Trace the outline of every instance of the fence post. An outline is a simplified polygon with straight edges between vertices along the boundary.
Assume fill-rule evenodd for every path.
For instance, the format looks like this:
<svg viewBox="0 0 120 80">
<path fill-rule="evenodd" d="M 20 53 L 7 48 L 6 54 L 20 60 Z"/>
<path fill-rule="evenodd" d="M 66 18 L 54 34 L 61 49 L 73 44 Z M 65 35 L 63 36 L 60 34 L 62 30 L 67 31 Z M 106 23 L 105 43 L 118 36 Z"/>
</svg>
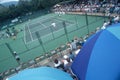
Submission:
<svg viewBox="0 0 120 80">
<path fill-rule="evenodd" d="M 38 31 L 35 32 L 35 33 L 40 44 L 41 45 L 44 52 L 45 54 L 46 52 L 46 51 L 43 45 L 43 43 L 41 39 L 41 37 Z"/>
<path fill-rule="evenodd" d="M 52 34 L 54 40 L 55 38 L 53 32 L 53 30 L 51 26 L 50 27 Z"/>
<path fill-rule="evenodd" d="M 77 14 L 75 14 L 75 20 L 77 29 L 78 27 L 77 16 Z"/>
<path fill-rule="evenodd" d="M 88 34 L 89 34 L 89 30 L 88 23 L 88 19 L 87 12 L 85 12 L 86 22 Z"/>
<path fill-rule="evenodd" d="M 13 51 L 9 44 L 7 43 L 5 43 L 7 47 L 14 57 Z"/>
<path fill-rule="evenodd" d="M 12 52 L 14 52 L 8 43 L 5 43 L 5 44 L 11 53 L 15 59 L 16 61 L 15 54 Z M 20 66 L 20 62 L 17 61 L 17 62 Z"/>
<path fill-rule="evenodd" d="M 66 27 L 66 24 L 64 20 L 63 22 L 63 26 L 65 33 L 68 43 L 69 41 L 69 39 Z"/>
</svg>

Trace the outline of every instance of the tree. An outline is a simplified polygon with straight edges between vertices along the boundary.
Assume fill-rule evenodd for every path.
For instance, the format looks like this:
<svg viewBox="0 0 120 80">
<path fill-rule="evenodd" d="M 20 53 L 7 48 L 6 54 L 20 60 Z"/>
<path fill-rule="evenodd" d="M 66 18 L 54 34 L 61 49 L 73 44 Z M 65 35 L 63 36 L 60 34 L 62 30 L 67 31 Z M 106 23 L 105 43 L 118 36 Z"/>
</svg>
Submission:
<svg viewBox="0 0 120 80">
<path fill-rule="evenodd" d="M 23 15 L 29 12 L 32 12 L 47 8 L 49 8 L 56 4 L 60 2 L 64 1 L 66 0 L 19 0 L 18 4 L 17 5 L 13 5 L 15 4 L 8 6 L 10 7 L 5 7 L 2 5 L 0 5 L 0 22 L 3 22 L 7 20 L 8 19 L 12 19 L 17 17 L 21 15 Z"/>
</svg>

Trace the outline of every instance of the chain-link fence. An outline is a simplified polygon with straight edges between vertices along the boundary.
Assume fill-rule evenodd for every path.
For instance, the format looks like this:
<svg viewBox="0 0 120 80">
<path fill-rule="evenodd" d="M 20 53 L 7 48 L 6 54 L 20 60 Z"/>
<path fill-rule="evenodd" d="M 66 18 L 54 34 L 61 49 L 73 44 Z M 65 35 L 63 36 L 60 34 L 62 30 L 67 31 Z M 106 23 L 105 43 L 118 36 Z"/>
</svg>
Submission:
<svg viewBox="0 0 120 80">
<path fill-rule="evenodd" d="M 15 67 L 19 66 L 19 62 L 18 64 L 14 56 L 13 51 L 16 51 L 17 53 L 20 57 L 20 62 L 23 63 L 28 62 L 30 60 L 34 60 L 36 57 L 46 55 L 44 54 L 49 54 L 49 55 L 53 54 L 50 52 L 52 51 L 61 46 L 61 45 L 65 45 L 66 43 L 71 41 L 74 37 L 75 36 L 79 37 L 83 37 L 87 34 L 91 34 L 90 33 L 95 31 L 97 27 L 102 27 L 103 21 L 108 19 L 100 16 L 89 16 L 86 14 L 81 15 L 77 14 L 71 16 L 71 14 L 65 14 L 67 15 L 59 16 L 61 17 L 57 20 L 62 22 L 58 25 L 60 26 L 58 30 L 51 30 L 51 28 L 45 28 L 46 31 L 41 31 L 43 32 L 37 31 L 36 31 L 34 35 L 36 36 L 35 40 L 32 41 L 28 43 L 26 43 L 24 37 L 18 38 L 17 39 L 4 44 L 1 44 L 0 47 L 0 72 L 3 72 L 9 69 L 15 68 Z M 68 23 L 67 21 L 71 22 L 73 23 Z M 44 36 L 41 36 L 41 34 L 44 34 Z M 50 30 L 47 30 L 48 29 Z"/>
</svg>

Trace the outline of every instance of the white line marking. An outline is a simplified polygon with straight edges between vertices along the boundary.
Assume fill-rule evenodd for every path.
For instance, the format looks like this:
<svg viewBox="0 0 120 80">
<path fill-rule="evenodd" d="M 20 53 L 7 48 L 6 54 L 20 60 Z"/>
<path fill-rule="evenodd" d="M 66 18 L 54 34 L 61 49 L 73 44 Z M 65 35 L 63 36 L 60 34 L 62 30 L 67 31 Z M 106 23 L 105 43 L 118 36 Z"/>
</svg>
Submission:
<svg viewBox="0 0 120 80">
<path fill-rule="evenodd" d="M 37 20 L 37 22 L 35 21 L 35 23 L 34 22 L 34 21 L 31 23 L 33 23 L 35 24 L 31 24 L 30 25 L 38 24 L 36 23 L 42 22 L 43 22 L 50 19 L 55 18 L 57 17 L 55 16 L 51 16 L 53 17 L 46 18 L 42 18 Z"/>
<path fill-rule="evenodd" d="M 27 23 L 28 30 L 30 34 L 31 40 L 33 41 L 32 33 L 31 32 L 29 28 L 29 25 Z"/>
<path fill-rule="evenodd" d="M 24 28 L 24 39 L 25 45 L 27 43 L 26 40 L 25 28 L 26 26 Z"/>
<path fill-rule="evenodd" d="M 32 41 L 26 43 L 30 43 L 37 40 L 37 39 L 33 39 L 33 37 L 32 34 L 34 34 L 36 31 L 39 31 L 46 28 L 49 28 L 50 26 L 47 27 L 47 26 L 41 23 L 41 21 L 44 21 L 50 19 L 52 20 L 51 18 L 54 18 L 55 16 L 53 16 L 49 18 L 45 18 L 45 19 L 40 19 L 39 23 L 45 28 L 39 28 L 39 29 L 36 29 L 36 31 L 33 31 L 31 32 L 28 24 L 27 24 L 28 27 L 28 30 L 29 30 L 30 36 L 31 37 Z M 67 21 L 67 20 L 64 19 L 60 19 L 60 18 L 59 19 L 56 18 L 54 20 L 57 21 L 56 24 L 58 24 L 61 23 L 62 21 Z M 62 28 L 54 32 L 58 32 L 64 29 Z M 52 33 L 50 33 L 41 37 L 45 37 L 48 36 L 49 34 L 52 34 Z M 73 26 L 73 25 L 76 25 L 73 23 L 73 24 L 69 25 L 69 27 Z M 33 23 L 35 24 L 39 22 Z M 68 21 L 68 22 L 71 22 L 71 21 Z M 33 25 L 33 24 L 30 24 L 30 25 Z M 60 19 L 60 20 L 59 19 Z"/>
<path fill-rule="evenodd" d="M 47 27 L 47 26 L 41 23 L 42 26 L 44 26 L 44 28 L 37 29 L 37 30 L 30 33 L 35 33 L 37 31 L 44 30 L 42 29 L 49 28 L 50 26 Z M 56 25 L 60 23 L 61 23 L 61 21 L 57 21 Z"/>
</svg>

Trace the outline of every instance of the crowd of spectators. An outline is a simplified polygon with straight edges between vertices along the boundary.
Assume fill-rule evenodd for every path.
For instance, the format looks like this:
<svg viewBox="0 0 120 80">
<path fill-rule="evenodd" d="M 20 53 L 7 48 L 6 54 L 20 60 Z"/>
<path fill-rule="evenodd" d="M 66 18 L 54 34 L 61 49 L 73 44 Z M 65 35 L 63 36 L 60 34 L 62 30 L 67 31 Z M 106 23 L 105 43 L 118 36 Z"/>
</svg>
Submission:
<svg viewBox="0 0 120 80">
<path fill-rule="evenodd" d="M 62 70 L 68 73 L 72 76 L 74 80 L 77 80 L 77 77 L 73 74 L 71 69 L 71 65 L 74 60 L 74 59 L 79 52 L 87 38 L 90 36 L 86 35 L 83 39 L 82 37 L 79 38 L 75 36 L 73 40 L 72 39 L 70 43 L 69 41 L 66 45 L 67 47 L 67 54 L 64 55 L 60 58 L 55 58 L 53 61 L 54 67 Z"/>
<path fill-rule="evenodd" d="M 71 11 L 80 12 L 84 12 L 99 13 L 105 13 L 109 15 L 113 13 L 120 14 L 120 6 L 117 2 L 117 4 L 113 3 L 101 2 L 91 2 L 87 1 L 89 2 L 75 3 L 66 3 L 58 5 L 53 8 L 53 11 L 58 12 L 73 12 Z M 71 76 L 76 80 L 77 80 L 76 76 L 72 73 L 71 69 L 71 65 L 74 60 L 74 59 L 79 52 L 82 47 L 84 43 L 90 35 L 88 33 L 84 38 L 80 37 L 81 38 L 75 37 L 73 37 L 75 38 L 66 44 L 68 48 L 68 52 L 67 52 L 68 54 L 63 56 L 60 59 L 56 58 L 53 60 L 54 67 L 62 70 L 66 72 L 70 73 Z M 120 22 L 120 15 L 116 15 L 118 16 L 115 16 L 107 22 L 108 21 L 104 21 L 103 25 L 101 29 L 105 29 L 108 25 L 112 25 L 111 24 Z M 11 33 L 9 29 L 6 30 L 7 37 L 13 36 L 17 36 L 17 32 L 18 33 L 16 29 L 14 28 L 12 28 L 12 32 Z M 17 53 L 15 52 L 14 51 L 15 58 L 18 63 L 20 63 L 20 59 Z M 96 29 L 96 33 L 98 30 L 100 29 Z M 1 76 L 0 78 L 1 80 Z"/>
<path fill-rule="evenodd" d="M 96 28 L 95 32 L 91 32 L 91 34 L 86 34 L 86 36 L 78 38 L 79 37 L 74 37 L 73 41 L 72 39 L 70 43 L 69 41 L 66 45 L 68 49 L 67 54 L 63 55 L 62 58 L 58 58 L 60 59 L 56 58 L 54 60 L 54 67 L 62 70 L 68 73 L 72 76 L 74 80 L 77 80 L 77 77 L 73 74 L 71 69 L 71 65 L 74 60 L 74 59 L 80 51 L 82 47 L 87 40 L 92 34 L 96 33 L 100 30 L 100 26 L 99 28 Z M 108 27 L 110 25 L 115 24 L 120 22 L 120 17 L 119 16 L 115 16 L 112 20 L 114 21 L 107 21 L 109 22 L 105 21 L 104 20 L 103 27 L 102 25 L 101 29 L 106 29 L 106 27 Z"/>
<path fill-rule="evenodd" d="M 116 4 L 105 4 L 101 6 L 103 7 L 103 8 L 106 7 L 104 8 L 108 10 L 104 10 L 106 11 L 104 12 L 108 14 L 115 13 L 118 15 L 113 17 L 107 17 L 110 19 L 108 21 L 104 21 L 103 26 L 96 28 L 96 30 L 97 31 L 93 32 L 90 34 L 88 34 L 83 38 L 84 37 L 77 38 L 79 37 L 76 37 L 72 40 L 65 45 L 67 45 L 69 50 L 67 55 L 64 55 L 62 59 L 60 59 L 60 60 L 56 58 L 54 61 L 54 67 L 60 69 L 61 69 L 66 72 L 70 73 L 72 77 L 76 80 L 77 80 L 77 77 L 72 73 L 71 69 L 71 65 L 74 60 L 74 59 L 79 52 L 81 48 L 88 38 L 88 37 L 92 36 L 90 35 L 94 33 L 96 33 L 101 29 L 106 29 L 106 27 L 108 27 L 110 25 L 115 24 L 120 22 L 120 14 L 119 16 L 120 12 L 120 7 L 115 5 Z M 114 8 L 111 12 L 111 7 L 112 9 L 114 6 Z M 97 8 L 101 8 L 102 7 L 100 6 Z M 65 7 L 68 8 L 68 7 L 69 6 Z M 91 5 L 94 6 L 96 5 Z M 92 11 L 87 11 L 90 12 Z M 97 12 L 99 11 L 94 11 Z M 109 7 L 107 6 L 109 5 Z"/>
<path fill-rule="evenodd" d="M 99 13 L 97 12 L 101 13 L 105 13 L 109 15 L 109 14 L 113 13 L 120 14 L 120 3 L 110 2 L 97 2 L 99 1 L 93 2 L 88 0 L 87 2 L 76 2 L 78 3 L 74 2 L 63 3 L 59 5 L 57 4 L 59 6 L 54 6 L 53 11 L 56 12 L 90 12 L 93 13 L 91 12 Z"/>
</svg>

